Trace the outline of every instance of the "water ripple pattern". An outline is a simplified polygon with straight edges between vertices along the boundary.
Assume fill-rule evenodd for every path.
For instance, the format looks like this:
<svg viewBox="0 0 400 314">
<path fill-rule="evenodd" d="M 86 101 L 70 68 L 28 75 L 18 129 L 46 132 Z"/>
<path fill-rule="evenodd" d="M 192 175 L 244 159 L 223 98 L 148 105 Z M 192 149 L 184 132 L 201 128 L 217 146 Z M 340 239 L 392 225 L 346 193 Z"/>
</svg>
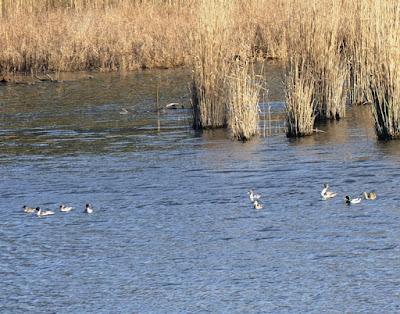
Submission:
<svg viewBox="0 0 400 314">
<path fill-rule="evenodd" d="M 398 191 L 400 147 L 398 142 L 382 143 L 376 141 L 368 108 L 353 108 L 346 119 L 319 127 L 327 132 L 299 140 L 287 140 L 283 133 L 245 143 L 232 142 L 223 131 L 196 133 L 190 129 L 190 108 L 156 112 L 155 107 L 156 87 L 159 83 L 160 105 L 177 101 L 189 105 L 186 83 L 191 75 L 185 70 L 131 73 L 123 77 L 112 74 L 98 74 L 91 80 L 29 86 L 0 86 L 0 212 L 0 312 L 6 313 L 284 313 L 400 313 L 400 211 Z M 376 189 L 379 199 L 347 207 L 343 201 L 344 195 L 358 196 L 362 191 Z M 23 204 L 56 210 L 55 216 L 40 218 L 22 212 Z M 264 210 L 253 210 L 246 192 L 253 188 L 263 195 Z M 320 200 L 320 190 L 326 181 L 339 196 L 329 201 Z M 57 209 L 62 201 L 76 208 L 69 213 L 60 213 Z M 89 216 L 82 213 L 86 202 L 94 203 L 95 212 Z M 130 114 L 119 114 L 124 107 Z"/>
</svg>

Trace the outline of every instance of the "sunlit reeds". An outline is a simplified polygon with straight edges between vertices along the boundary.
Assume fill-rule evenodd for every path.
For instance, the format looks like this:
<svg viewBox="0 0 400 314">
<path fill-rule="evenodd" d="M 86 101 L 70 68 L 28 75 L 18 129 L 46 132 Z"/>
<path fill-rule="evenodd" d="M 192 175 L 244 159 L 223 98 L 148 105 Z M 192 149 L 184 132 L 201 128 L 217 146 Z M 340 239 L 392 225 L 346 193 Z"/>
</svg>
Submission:
<svg viewBox="0 0 400 314">
<path fill-rule="evenodd" d="M 378 138 L 387 140 L 390 139 L 400 138 L 400 3 L 392 1 L 385 2 L 371 2 L 368 8 L 368 25 L 364 27 L 365 35 L 364 47 L 368 50 L 367 59 L 367 70 L 370 77 L 369 82 L 369 90 Z"/>
<path fill-rule="evenodd" d="M 346 94 L 345 86 L 348 68 L 346 60 L 342 52 L 342 35 L 341 17 L 344 12 L 341 3 L 337 1 L 321 1 L 313 18 L 315 25 L 312 46 L 313 69 L 316 86 L 315 91 L 315 98 L 318 113 L 316 118 L 320 120 L 327 119 L 339 119 L 345 117 L 346 113 Z"/>
<path fill-rule="evenodd" d="M 232 19 L 231 15 L 233 9 L 232 2 L 228 0 L 203 0 L 199 8 L 198 17 L 198 32 L 193 35 L 193 62 L 192 101 L 194 123 L 193 121 L 194 128 L 199 129 L 226 127 L 227 123 L 227 100 L 226 79 L 233 56 L 231 53 L 232 47 L 231 37 L 232 29 Z"/>
<path fill-rule="evenodd" d="M 372 102 L 378 137 L 387 139 L 399 137 L 399 51 L 400 41 L 399 2 L 394 0 L 377 1 L 369 0 L 342 1 L 326 0 L 134 0 L 0 0 L 0 74 L 49 72 L 90 70 L 105 71 L 132 70 L 142 68 L 163 68 L 187 65 L 193 69 L 192 97 L 195 128 L 230 127 L 236 139 L 253 135 L 256 116 L 250 111 L 242 111 L 232 102 L 247 103 L 239 97 L 238 90 L 245 94 L 243 98 L 253 99 L 253 91 L 246 93 L 250 79 L 234 79 L 245 75 L 235 71 L 235 56 L 240 56 L 243 63 L 258 57 L 278 58 L 287 70 L 286 94 L 289 128 L 288 134 L 296 136 L 310 134 L 314 120 L 337 119 L 346 116 L 346 97 L 349 104 Z M 236 121 L 249 121 L 239 127 L 232 119 L 235 112 L 238 116 Z M 246 47 L 245 57 L 240 55 L 242 47 Z"/>
<path fill-rule="evenodd" d="M 285 106 L 287 118 L 287 128 L 286 133 L 288 137 L 300 137 L 310 135 L 313 133 L 315 117 L 315 101 L 314 97 L 315 91 L 315 82 L 312 69 L 304 58 L 300 54 L 295 54 L 289 58 L 286 71 L 285 86 L 285 91 L 286 101 Z"/>
<path fill-rule="evenodd" d="M 228 81 L 228 126 L 231 133 L 232 137 L 242 141 L 246 141 L 250 139 L 258 133 L 259 110 L 259 104 L 260 94 L 263 88 L 263 76 L 255 74 L 255 66 L 252 60 L 244 60 L 246 61 L 237 60 L 233 65 L 227 79 Z"/>
<path fill-rule="evenodd" d="M 365 24 L 366 13 L 364 10 L 369 7 L 368 0 L 356 0 L 356 1 L 343 2 L 343 12 L 340 17 L 341 19 L 341 39 L 340 46 L 342 57 L 344 57 L 347 62 L 348 71 L 347 72 L 347 85 L 348 103 L 351 105 L 356 105 L 365 104 L 368 100 L 369 79 L 366 66 L 367 52 L 363 45 L 364 39 L 367 34 L 363 31 L 363 27 Z M 347 12 L 352 12 L 352 14 L 344 14 Z"/>
<path fill-rule="evenodd" d="M 233 0 L 204 0 L 200 6 L 198 19 L 199 23 L 198 32 L 193 39 L 194 54 L 193 65 L 192 97 L 194 125 L 196 129 L 228 127 L 233 138 L 243 141 L 247 141 L 257 133 L 258 123 L 258 104 L 260 91 L 262 87 L 261 77 L 255 75 L 254 64 L 256 59 L 253 52 L 254 43 L 250 37 L 246 37 L 250 32 L 251 26 L 247 26 L 247 31 L 239 30 L 235 23 L 236 13 L 239 8 Z"/>
<path fill-rule="evenodd" d="M 60 71 L 98 70 L 102 71 L 119 70 L 134 70 L 140 68 L 171 67 L 187 64 L 190 57 L 190 43 L 188 34 L 185 30 L 196 31 L 192 18 L 193 14 L 190 5 L 171 5 L 166 2 L 160 1 L 91 1 L 76 0 L 72 1 L 11 1 L 1 0 L 2 16 L 0 23 L 0 73 L 20 72 L 29 73 Z"/>
</svg>

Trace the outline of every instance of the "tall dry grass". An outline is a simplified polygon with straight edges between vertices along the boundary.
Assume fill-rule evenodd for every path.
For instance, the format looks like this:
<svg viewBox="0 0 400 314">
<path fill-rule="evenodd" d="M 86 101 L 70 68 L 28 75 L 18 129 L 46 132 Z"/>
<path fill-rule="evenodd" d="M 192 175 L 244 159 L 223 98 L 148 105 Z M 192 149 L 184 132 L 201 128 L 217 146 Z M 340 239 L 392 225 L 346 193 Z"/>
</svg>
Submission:
<svg viewBox="0 0 400 314">
<path fill-rule="evenodd" d="M 369 75 L 369 90 L 378 138 L 386 140 L 400 138 L 400 3 L 393 1 L 388 1 L 376 2 L 370 1 L 366 11 L 367 19 L 363 21 L 364 41 L 363 45 L 367 51 L 367 72 Z"/>
<path fill-rule="evenodd" d="M 103 71 L 190 65 L 194 74 L 192 93 L 195 120 L 194 126 L 198 128 L 225 127 L 230 123 L 232 99 L 236 99 L 234 83 L 227 78 L 236 76 L 232 62 L 235 55 L 240 54 L 242 47 L 246 47 L 246 58 L 267 57 L 280 59 L 283 65 L 289 70 L 286 94 L 289 101 L 296 101 L 304 110 L 286 111 L 292 115 L 288 120 L 299 121 L 310 106 L 308 87 L 312 80 L 313 119 L 334 119 L 346 117 L 346 101 L 351 104 L 372 101 L 378 137 L 383 138 L 395 138 L 399 136 L 398 90 L 399 86 L 399 3 L 394 0 L 377 1 L 369 0 L 342 1 L 330 0 L 152 0 L 0 0 L 0 74 L 19 72 L 32 73 L 54 71 L 98 70 Z M 305 67 L 306 74 L 299 72 L 299 66 L 293 66 L 291 59 L 299 58 L 300 68 Z M 303 90 L 304 102 L 299 99 L 299 90 Z M 296 131 L 292 134 L 305 134 L 309 132 Z"/>
<path fill-rule="evenodd" d="M 343 3 L 343 12 L 352 12 L 352 14 L 341 14 L 342 36 L 342 41 L 341 45 L 342 53 L 347 62 L 348 70 L 347 87 L 348 103 L 352 105 L 357 105 L 364 104 L 368 101 L 369 77 L 368 73 L 366 72 L 367 68 L 366 59 L 367 61 L 367 52 L 363 44 L 366 34 L 363 30 L 363 26 L 365 23 L 366 14 L 365 10 L 370 6 L 366 0 L 356 0 Z"/>
<path fill-rule="evenodd" d="M 287 34 L 287 54 L 289 58 L 295 53 L 299 54 L 301 58 L 303 58 L 314 78 L 315 87 L 313 93 L 315 100 L 317 114 L 315 118 L 319 120 L 332 119 L 338 119 L 345 116 L 346 93 L 345 86 L 347 75 L 347 61 L 342 52 L 342 30 L 341 17 L 344 12 L 340 2 L 326 0 L 322 0 L 310 6 L 310 3 L 299 3 L 299 6 L 293 6 L 293 10 L 288 13 L 292 16 L 287 27 L 289 31 Z"/>
<path fill-rule="evenodd" d="M 181 3 L 175 4 L 159 1 L 79 1 L 28 1 L 23 6 L 20 1 L 2 0 L 2 17 L 0 21 L 0 73 L 24 72 L 31 73 L 54 71 L 108 70 L 134 70 L 139 68 L 172 67 L 188 64 L 191 47 L 186 30 L 194 30 L 192 7 Z"/>
<path fill-rule="evenodd" d="M 348 70 L 347 60 L 344 55 L 342 46 L 343 40 L 342 26 L 343 4 L 337 1 L 325 1 L 326 8 L 318 8 L 325 13 L 320 13 L 318 18 L 315 48 L 316 70 L 316 80 L 317 84 L 316 91 L 316 98 L 318 114 L 317 119 L 339 119 L 345 117 L 346 113 L 346 100 L 347 92 L 345 88 Z M 325 10 L 331 13 L 326 14 Z"/>
<path fill-rule="evenodd" d="M 299 54 L 294 54 L 288 61 L 286 72 L 285 85 L 285 92 L 286 100 L 285 107 L 287 119 L 287 126 L 286 135 L 289 137 L 301 137 L 313 134 L 316 112 L 316 105 L 314 97 L 316 86 L 312 69 L 304 57 Z"/>
<path fill-rule="evenodd" d="M 198 32 L 193 35 L 193 66 L 192 99 L 194 122 L 194 128 L 198 129 L 226 127 L 227 123 L 227 102 L 226 77 L 233 57 L 232 52 L 232 22 L 233 2 L 228 0 L 203 0 L 199 8 L 198 15 Z"/>
<path fill-rule="evenodd" d="M 171 67 L 190 64 L 193 56 L 192 39 L 198 37 L 198 17 L 201 13 L 204 0 L 0 0 L 0 74 L 18 72 L 30 73 L 54 71 L 107 70 L 132 70 L 140 68 Z M 225 1 L 227 5 L 233 5 L 235 9 L 231 17 L 232 27 L 237 38 L 241 36 L 252 45 L 253 51 L 260 55 L 265 54 L 276 57 L 285 52 L 282 38 L 284 15 L 285 1 L 259 0 L 246 1 L 242 0 Z M 207 5 L 212 6 L 215 1 L 209 0 Z"/>
<path fill-rule="evenodd" d="M 255 66 L 252 60 L 241 61 L 237 60 L 232 67 L 228 77 L 228 125 L 232 138 L 238 139 L 240 141 L 246 141 L 258 134 L 259 110 L 260 112 L 259 103 L 260 95 L 264 87 L 264 78 L 260 75 L 256 75 Z"/>
<path fill-rule="evenodd" d="M 257 134 L 258 120 L 258 103 L 261 86 L 260 77 L 255 75 L 254 66 L 254 41 L 247 35 L 255 33 L 251 24 L 239 24 L 246 26 L 242 29 L 238 28 L 236 19 L 239 15 L 241 1 L 221 0 L 203 0 L 198 12 L 198 33 L 193 36 L 193 69 L 192 98 L 194 122 L 194 127 L 198 129 L 228 127 L 233 137 L 242 141 L 246 141 Z"/>
</svg>

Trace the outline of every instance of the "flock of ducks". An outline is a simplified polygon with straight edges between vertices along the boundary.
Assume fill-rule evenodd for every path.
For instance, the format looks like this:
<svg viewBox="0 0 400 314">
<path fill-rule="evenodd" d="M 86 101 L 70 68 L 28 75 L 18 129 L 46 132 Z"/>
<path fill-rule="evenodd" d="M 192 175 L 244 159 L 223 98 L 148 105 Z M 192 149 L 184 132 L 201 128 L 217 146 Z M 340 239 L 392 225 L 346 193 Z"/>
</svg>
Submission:
<svg viewBox="0 0 400 314">
<path fill-rule="evenodd" d="M 44 210 L 39 207 L 29 207 L 25 205 L 22 208 L 25 213 L 35 213 L 39 217 L 49 216 L 55 214 L 55 212 L 50 210 Z M 257 193 L 250 189 L 247 193 L 252 204 L 254 208 L 258 210 L 263 209 L 263 205 L 261 201 L 261 195 Z M 328 190 L 330 185 L 324 184 L 321 194 L 322 200 L 328 200 L 334 198 L 338 194 Z M 352 198 L 346 194 L 344 200 L 347 205 L 356 204 L 361 203 L 362 197 Z M 377 196 L 376 192 L 373 191 L 369 192 L 362 192 L 363 197 L 367 200 L 376 200 Z M 62 203 L 59 207 L 60 211 L 65 213 L 73 210 L 73 207 L 67 206 Z M 90 214 L 94 212 L 94 209 L 91 204 L 87 203 L 85 206 L 84 213 Z"/>
<path fill-rule="evenodd" d="M 29 207 L 25 205 L 22 208 L 25 213 L 35 213 L 39 217 L 43 217 L 53 215 L 55 214 L 55 212 L 50 210 L 44 210 L 40 207 Z M 69 212 L 74 208 L 63 204 L 59 205 L 59 210 L 64 213 Z M 84 213 L 88 214 L 92 214 L 94 212 L 94 208 L 91 204 L 87 203 L 85 206 Z"/>
<path fill-rule="evenodd" d="M 327 190 L 329 189 L 329 185 L 324 183 L 324 187 L 321 192 L 321 196 L 323 200 L 327 200 L 332 198 L 336 196 L 338 194 L 337 193 Z M 362 197 L 352 198 L 348 195 L 346 195 L 344 199 L 344 201 L 347 205 L 356 204 L 360 203 L 362 201 Z M 361 195 L 367 200 L 374 200 L 378 197 L 375 191 L 370 191 L 372 192 L 363 192 Z"/>
<path fill-rule="evenodd" d="M 255 209 L 259 210 L 263 208 L 263 204 L 261 202 L 261 195 L 257 193 L 256 194 L 253 190 L 249 190 L 247 193 L 251 202 L 253 205 L 254 209 Z M 321 194 L 322 200 L 328 200 L 334 198 L 338 194 L 329 190 L 329 186 L 328 184 L 324 184 L 324 186 L 320 194 Z M 352 198 L 348 195 L 346 195 L 344 199 L 345 204 L 349 205 L 356 204 L 360 203 L 362 201 L 362 197 Z M 372 192 L 363 192 L 361 195 L 367 200 L 374 200 L 378 197 L 375 191 L 370 191 Z"/>
</svg>

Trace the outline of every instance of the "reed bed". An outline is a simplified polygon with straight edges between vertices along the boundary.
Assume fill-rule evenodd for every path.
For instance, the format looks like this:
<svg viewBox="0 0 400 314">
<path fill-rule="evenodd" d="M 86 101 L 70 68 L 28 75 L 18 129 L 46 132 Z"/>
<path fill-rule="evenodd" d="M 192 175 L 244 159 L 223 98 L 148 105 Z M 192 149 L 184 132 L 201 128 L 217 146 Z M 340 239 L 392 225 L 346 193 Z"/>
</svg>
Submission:
<svg viewBox="0 0 400 314">
<path fill-rule="evenodd" d="M 307 65 L 307 75 L 312 74 L 315 86 L 313 90 L 313 96 L 315 100 L 317 114 L 315 118 L 319 120 L 332 119 L 338 119 L 345 116 L 346 93 L 345 84 L 347 76 L 347 62 L 341 50 L 342 38 L 341 20 L 342 8 L 337 2 L 326 1 L 322 1 L 310 6 L 308 2 L 299 6 L 293 6 L 293 10 L 289 13 L 292 17 L 287 27 L 289 31 L 287 35 L 287 54 L 289 58 L 294 54 L 298 54 L 300 58 L 305 59 L 301 63 Z M 297 34 L 296 38 L 293 34 Z"/>
<path fill-rule="evenodd" d="M 234 56 L 231 54 L 232 46 L 232 20 L 231 16 L 233 8 L 231 0 L 204 0 L 199 8 L 198 23 L 198 33 L 194 35 L 193 41 L 193 78 L 191 91 L 194 122 L 193 123 L 195 129 L 218 128 L 227 126 L 227 103 L 226 76 L 229 70 L 230 62 Z"/>
<path fill-rule="evenodd" d="M 247 141 L 257 134 L 258 122 L 258 102 L 262 84 L 261 76 L 255 76 L 254 65 L 255 59 L 253 41 L 245 35 L 254 34 L 252 24 L 239 24 L 245 25 L 245 29 L 238 29 L 235 20 L 240 9 L 237 2 L 229 0 L 204 0 L 199 10 L 198 21 L 198 32 L 193 40 L 193 70 L 192 97 L 194 124 L 194 128 L 199 129 L 228 127 L 233 138 L 243 141 Z"/>
<path fill-rule="evenodd" d="M 260 112 L 259 103 L 260 95 L 264 87 L 264 78 L 260 75 L 256 75 L 254 62 L 251 60 L 247 60 L 242 63 L 239 59 L 232 67 L 232 69 L 228 78 L 228 125 L 232 138 L 238 139 L 240 141 L 246 141 L 258 134 L 259 110 Z"/>
<path fill-rule="evenodd" d="M 186 65 L 193 69 L 192 97 L 195 128 L 229 127 L 236 138 L 246 138 L 254 133 L 255 120 L 253 94 L 249 84 L 255 77 L 248 80 L 234 67 L 236 56 L 240 56 L 240 60 L 262 58 L 278 58 L 287 71 L 286 91 L 288 120 L 291 124 L 288 135 L 296 136 L 310 134 L 311 125 L 317 120 L 338 119 L 346 116 L 346 101 L 351 104 L 372 102 L 378 138 L 399 138 L 398 91 L 400 87 L 399 50 L 399 3 L 394 0 L 377 1 L 369 0 L 342 1 L 328 0 L 231 0 L 0 0 L 0 74 L 91 70 L 104 71 L 134 70 L 141 68 L 165 68 Z M 237 89 L 245 93 L 248 88 L 248 102 L 238 98 Z M 250 126 L 239 126 L 231 121 L 236 113 L 238 120 Z M 245 58 L 241 54 L 242 47 L 246 47 Z M 234 98 L 240 105 L 232 105 Z"/>
<path fill-rule="evenodd" d="M 286 133 L 287 137 L 301 137 L 313 134 L 316 112 L 316 105 L 314 97 L 316 86 L 312 69 L 302 55 L 298 54 L 290 58 L 287 66 L 285 84 L 285 90 L 286 102 L 285 106 L 287 119 L 287 128 Z"/>
<path fill-rule="evenodd" d="M 367 66 L 366 62 L 367 58 L 367 52 L 363 44 L 366 34 L 363 30 L 363 27 L 366 15 L 365 9 L 370 6 L 369 5 L 366 0 L 355 0 L 357 1 L 345 2 L 343 8 L 344 12 L 353 12 L 353 14 L 341 14 L 342 35 L 341 50 L 343 56 L 347 62 L 348 69 L 347 70 L 348 75 L 347 80 L 347 100 L 350 105 L 359 105 L 368 103 L 371 100 L 368 98 L 369 82 L 369 76 L 367 72 Z"/>
<path fill-rule="evenodd" d="M 190 6 L 148 2 L 109 1 L 108 7 L 101 1 L 68 1 L 73 4 L 72 8 L 63 6 L 67 1 L 31 1 L 30 5 L 18 5 L 19 1 L 3 1 L 2 5 L 3 18 L 0 19 L 0 44 L 3 48 L 0 52 L 0 74 L 20 72 L 25 73 L 92 70 L 104 71 L 133 70 L 141 68 L 172 67 L 188 64 L 190 57 L 190 40 L 183 30 L 194 28 L 191 18 L 193 15 Z M 14 3 L 14 6 L 6 7 L 4 3 Z M 82 3 L 88 6 L 85 10 Z"/>
<path fill-rule="evenodd" d="M 341 25 L 341 18 L 344 11 L 341 3 L 336 1 L 328 2 L 320 2 L 325 6 L 317 8 L 323 11 L 316 14 L 314 21 L 316 23 L 313 47 L 314 69 L 316 86 L 315 93 L 318 114 L 316 119 L 339 119 L 345 117 L 346 113 L 346 94 L 345 85 L 347 77 L 348 66 L 342 50 L 342 45 L 343 41 Z"/>
<path fill-rule="evenodd" d="M 389 2 L 372 2 L 368 8 L 368 24 L 363 26 L 366 34 L 364 45 L 368 51 L 367 66 L 367 71 L 370 76 L 369 83 L 369 91 L 372 102 L 372 109 L 375 120 L 375 125 L 378 138 L 384 140 L 400 138 L 400 48 L 400 4 L 396 2 L 387 1 Z"/>
<path fill-rule="evenodd" d="M 15 73 L 29 73 L 90 70 L 109 71 L 134 70 L 141 68 L 166 68 L 192 64 L 194 50 L 192 40 L 198 38 L 199 34 L 198 18 L 204 8 L 204 0 L 0 0 L 0 74 Z M 281 43 L 282 33 L 279 21 L 284 20 L 284 1 L 280 0 L 275 3 L 282 9 L 268 11 L 272 4 L 271 0 L 253 0 L 249 2 L 242 0 L 224 1 L 235 8 L 227 22 L 232 23 L 236 38 L 246 39 L 258 55 L 267 54 L 276 58 L 285 50 Z M 209 7 L 221 0 L 208 0 Z"/>
</svg>

